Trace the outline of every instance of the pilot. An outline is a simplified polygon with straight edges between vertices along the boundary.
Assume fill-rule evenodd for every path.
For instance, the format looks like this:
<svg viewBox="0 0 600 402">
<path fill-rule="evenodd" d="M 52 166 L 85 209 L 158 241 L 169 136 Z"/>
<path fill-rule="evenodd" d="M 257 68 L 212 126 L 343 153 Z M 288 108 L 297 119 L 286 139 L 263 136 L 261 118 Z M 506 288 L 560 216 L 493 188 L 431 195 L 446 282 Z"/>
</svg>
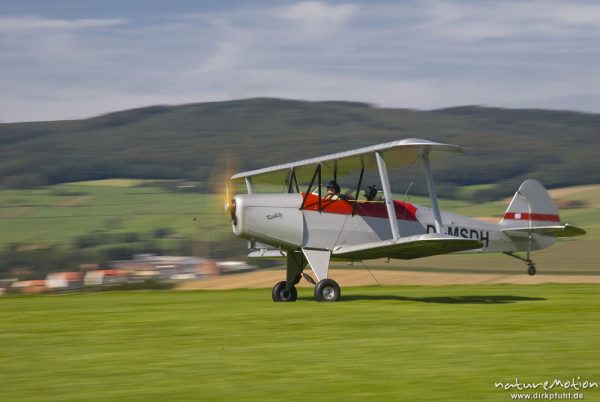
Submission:
<svg viewBox="0 0 600 402">
<path fill-rule="evenodd" d="M 364 193 L 363 195 L 366 199 L 368 201 L 375 201 L 377 196 L 378 190 L 376 185 L 371 185 L 366 188 Z"/>
<path fill-rule="evenodd" d="M 340 194 L 340 187 L 337 183 L 336 181 L 330 181 L 327 185 L 327 193 L 324 198 L 325 199 L 333 200 L 337 200 L 341 199 Z"/>
</svg>

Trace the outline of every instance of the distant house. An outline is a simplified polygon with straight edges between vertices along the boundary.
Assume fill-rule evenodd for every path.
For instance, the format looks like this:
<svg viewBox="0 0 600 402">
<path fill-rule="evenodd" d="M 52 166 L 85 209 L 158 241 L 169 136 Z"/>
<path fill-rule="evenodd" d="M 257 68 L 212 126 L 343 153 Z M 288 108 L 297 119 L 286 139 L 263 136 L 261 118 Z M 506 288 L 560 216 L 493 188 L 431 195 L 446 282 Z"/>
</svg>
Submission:
<svg viewBox="0 0 600 402">
<path fill-rule="evenodd" d="M 189 279 L 201 277 L 204 273 L 203 269 L 207 264 L 208 260 L 201 258 L 185 256 L 161 256 L 150 254 L 138 254 L 131 260 L 109 262 L 109 266 L 113 269 L 118 270 L 125 270 L 131 272 L 134 277 L 139 278 L 151 278 L 161 280 L 167 280 Z"/>
<path fill-rule="evenodd" d="M 248 264 L 244 261 L 218 261 L 217 264 L 220 273 L 224 275 L 229 274 L 234 274 L 238 273 L 251 271 L 256 269 L 256 267 Z"/>
<path fill-rule="evenodd" d="M 27 281 L 17 281 L 13 282 L 11 288 L 20 292 L 30 294 L 37 293 L 41 293 L 47 290 L 46 285 L 44 280 L 29 280 Z"/>
<path fill-rule="evenodd" d="M 17 281 L 16 279 L 0 279 L 0 295 L 2 295 L 6 293 L 11 287 L 13 283 Z"/>
<path fill-rule="evenodd" d="M 81 289 L 83 286 L 83 275 L 79 272 L 57 272 L 48 274 L 46 278 L 46 287 L 50 290 L 72 290 Z"/>
<path fill-rule="evenodd" d="M 87 272 L 84 277 L 83 282 L 84 286 L 97 286 L 114 285 L 123 283 L 127 283 L 128 279 L 128 272 L 123 270 L 113 269 L 108 269 L 104 270 L 92 270 Z"/>
</svg>

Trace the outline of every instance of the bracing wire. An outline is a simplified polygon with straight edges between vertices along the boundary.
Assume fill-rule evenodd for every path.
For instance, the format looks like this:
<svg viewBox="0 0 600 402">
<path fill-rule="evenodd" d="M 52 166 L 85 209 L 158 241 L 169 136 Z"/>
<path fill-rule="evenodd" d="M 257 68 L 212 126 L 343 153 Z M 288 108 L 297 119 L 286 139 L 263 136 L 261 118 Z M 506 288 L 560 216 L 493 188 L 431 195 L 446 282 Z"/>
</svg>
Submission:
<svg viewBox="0 0 600 402">
<path fill-rule="evenodd" d="M 404 170 L 398 177 L 398 179 L 394 182 L 391 185 L 392 189 L 401 179 L 403 179 L 408 172 L 412 169 L 415 164 L 420 158 L 420 156 L 417 156 Z M 406 201 L 406 198 L 408 193 L 412 187 L 416 175 L 416 171 L 413 171 L 412 174 L 411 180 L 409 186 L 408 186 L 404 195 L 404 201 Z"/>
<path fill-rule="evenodd" d="M 380 282 L 377 279 L 372 273 L 368 267 L 366 266 L 362 260 L 360 260 L 361 263 L 369 273 L 373 279 L 374 279 L 378 286 L 382 286 Z"/>
</svg>

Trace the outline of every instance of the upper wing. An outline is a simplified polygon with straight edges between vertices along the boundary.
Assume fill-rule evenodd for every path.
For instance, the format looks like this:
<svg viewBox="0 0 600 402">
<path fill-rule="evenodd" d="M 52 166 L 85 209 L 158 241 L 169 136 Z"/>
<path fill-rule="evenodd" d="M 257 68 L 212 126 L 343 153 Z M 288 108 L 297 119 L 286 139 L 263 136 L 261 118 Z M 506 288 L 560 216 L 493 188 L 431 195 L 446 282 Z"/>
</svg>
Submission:
<svg viewBox="0 0 600 402">
<path fill-rule="evenodd" d="M 378 168 L 374 152 L 382 152 L 386 159 L 386 166 L 390 168 L 412 164 L 416 158 L 422 155 L 429 155 L 433 152 L 442 151 L 446 153 L 451 152 L 462 152 L 461 148 L 456 145 L 439 143 L 421 139 L 410 138 L 351 150 L 269 167 L 238 173 L 232 176 L 231 180 L 260 176 L 260 183 L 279 184 L 285 182 L 286 178 L 293 169 L 299 182 L 309 181 L 317 164 L 321 164 L 324 169 L 343 174 L 355 169 L 368 168 Z"/>
<path fill-rule="evenodd" d="M 534 233 L 551 236 L 558 237 L 572 237 L 586 234 L 585 230 L 569 224 L 564 224 L 564 225 L 533 227 L 511 228 L 505 228 L 501 231 L 510 236 L 520 236 L 524 237 L 529 236 L 530 233 Z"/>
<path fill-rule="evenodd" d="M 396 243 L 391 240 L 346 247 L 342 246 L 333 250 L 332 258 L 339 257 L 345 258 L 368 259 L 383 258 L 410 259 L 482 248 L 484 244 L 476 240 L 467 239 L 441 234 L 425 234 L 400 238 Z"/>
</svg>

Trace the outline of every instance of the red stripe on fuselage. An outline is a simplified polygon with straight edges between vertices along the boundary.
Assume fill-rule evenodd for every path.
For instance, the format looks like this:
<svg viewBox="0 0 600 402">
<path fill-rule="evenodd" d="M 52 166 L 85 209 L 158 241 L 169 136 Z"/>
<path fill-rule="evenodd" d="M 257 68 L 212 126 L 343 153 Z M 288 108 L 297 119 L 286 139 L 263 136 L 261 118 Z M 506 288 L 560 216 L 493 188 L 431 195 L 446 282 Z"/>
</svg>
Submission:
<svg viewBox="0 0 600 402">
<path fill-rule="evenodd" d="M 526 212 L 520 213 L 508 212 L 504 214 L 504 219 L 515 220 L 522 220 L 543 221 L 560 222 L 560 218 L 559 215 L 547 214 L 531 213 L 524 213 Z"/>
<path fill-rule="evenodd" d="M 382 218 L 388 218 L 387 208 L 383 202 L 361 202 L 341 200 L 335 200 L 321 199 L 321 212 L 328 213 L 351 215 L 353 208 L 353 204 L 356 204 L 354 211 L 354 215 Z M 416 207 L 411 204 L 394 200 L 394 206 L 396 214 L 396 218 L 402 220 L 416 221 Z M 313 194 L 309 194 L 305 203 L 304 210 L 315 211 L 319 210 L 318 201 L 319 197 Z"/>
</svg>

